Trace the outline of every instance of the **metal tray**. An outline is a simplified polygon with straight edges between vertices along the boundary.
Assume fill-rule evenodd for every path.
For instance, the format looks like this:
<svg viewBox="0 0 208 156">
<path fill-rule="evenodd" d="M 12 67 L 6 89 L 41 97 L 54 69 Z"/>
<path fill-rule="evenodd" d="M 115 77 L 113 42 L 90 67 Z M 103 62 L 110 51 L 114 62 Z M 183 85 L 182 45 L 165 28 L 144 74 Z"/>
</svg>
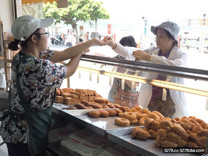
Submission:
<svg viewBox="0 0 208 156">
<path fill-rule="evenodd" d="M 131 135 L 131 130 L 132 132 L 133 127 L 129 127 L 129 128 L 115 130 L 113 131 L 108 131 L 107 136 L 108 139 L 122 146 L 126 147 L 130 149 L 134 152 L 140 155 L 147 156 L 153 156 L 157 155 L 162 156 L 167 156 L 171 155 L 171 156 L 175 155 L 180 156 L 194 156 L 198 154 L 186 153 L 163 153 L 163 149 L 161 148 L 159 148 L 154 145 L 155 141 L 156 140 L 150 139 L 148 139 L 144 141 L 143 140 L 133 139 Z"/>
<path fill-rule="evenodd" d="M 110 131 L 120 129 L 124 129 L 129 127 L 123 127 L 116 125 L 115 125 L 114 121 L 117 116 L 115 117 L 101 118 L 103 117 L 95 118 L 88 117 L 87 112 L 88 112 L 92 109 L 68 110 L 64 109 L 64 107 L 55 105 L 53 108 L 53 112 L 57 113 L 65 118 L 70 120 L 91 130 L 104 136 L 106 135 L 107 131 Z M 136 127 L 134 126 L 129 126 L 132 127 Z M 99 110 L 98 108 L 97 110 Z"/>
</svg>

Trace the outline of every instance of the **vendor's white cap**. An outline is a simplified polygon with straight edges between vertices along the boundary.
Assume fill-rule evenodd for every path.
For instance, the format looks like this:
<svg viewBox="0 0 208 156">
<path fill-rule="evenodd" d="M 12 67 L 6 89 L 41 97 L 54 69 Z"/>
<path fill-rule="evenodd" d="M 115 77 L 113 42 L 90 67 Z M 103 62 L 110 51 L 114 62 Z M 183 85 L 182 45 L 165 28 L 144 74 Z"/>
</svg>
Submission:
<svg viewBox="0 0 208 156">
<path fill-rule="evenodd" d="M 180 30 L 179 26 L 175 23 L 170 21 L 166 21 L 168 22 L 163 22 L 163 23 L 157 26 L 153 26 L 152 25 L 151 30 L 156 36 L 156 32 L 158 28 L 168 31 L 177 42 L 178 38 L 178 34 Z"/>
<path fill-rule="evenodd" d="M 28 15 L 25 15 L 20 17 L 16 19 L 15 19 L 14 23 L 13 23 L 11 31 L 15 39 L 22 41 L 24 41 L 30 37 L 36 30 L 38 28 L 44 28 L 49 26 L 53 24 L 54 20 L 53 18 L 40 19 L 36 18 L 33 17 Z"/>
</svg>

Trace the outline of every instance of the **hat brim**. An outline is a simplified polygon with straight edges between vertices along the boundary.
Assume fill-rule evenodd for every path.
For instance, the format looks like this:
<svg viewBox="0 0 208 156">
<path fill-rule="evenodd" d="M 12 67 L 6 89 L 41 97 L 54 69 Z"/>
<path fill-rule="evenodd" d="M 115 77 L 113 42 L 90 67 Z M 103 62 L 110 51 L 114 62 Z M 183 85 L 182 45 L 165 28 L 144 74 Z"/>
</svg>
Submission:
<svg viewBox="0 0 208 156">
<path fill-rule="evenodd" d="M 156 31 L 158 27 L 154 26 L 151 26 L 151 32 L 156 35 Z"/>
<path fill-rule="evenodd" d="M 169 32 L 170 31 L 166 29 L 166 28 L 158 26 L 151 26 L 151 31 L 154 35 L 158 35 L 156 33 L 158 32 L 156 32 L 158 28 L 161 29 L 162 29 L 170 33 L 171 37 L 172 36 L 176 42 L 177 40 L 177 39 L 173 37 L 173 35 Z"/>
<path fill-rule="evenodd" d="M 51 26 L 54 22 L 54 19 L 52 18 L 48 18 L 44 19 L 40 19 L 40 21 L 38 27 L 39 28 L 43 28 Z"/>
<path fill-rule="evenodd" d="M 156 32 L 158 28 L 162 29 L 169 32 L 168 30 L 163 27 L 157 26 L 151 26 L 151 32 L 156 35 L 158 35 L 156 33 L 158 32 Z"/>
</svg>

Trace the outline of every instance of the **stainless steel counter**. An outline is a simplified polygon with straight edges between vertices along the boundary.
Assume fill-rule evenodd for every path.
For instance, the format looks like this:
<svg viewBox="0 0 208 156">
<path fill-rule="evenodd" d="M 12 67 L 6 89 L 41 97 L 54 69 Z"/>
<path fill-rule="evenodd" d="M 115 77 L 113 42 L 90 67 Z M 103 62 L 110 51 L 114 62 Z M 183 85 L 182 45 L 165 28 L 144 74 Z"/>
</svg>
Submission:
<svg viewBox="0 0 208 156">
<path fill-rule="evenodd" d="M 115 117 L 101 118 L 91 118 L 87 116 L 87 112 L 91 110 L 87 109 L 89 110 L 67 110 L 65 109 L 67 106 L 60 104 L 54 104 L 53 108 L 53 112 L 64 117 L 66 119 L 68 119 L 91 130 L 101 135 L 106 136 L 109 140 L 114 142 L 127 148 L 140 155 L 149 156 L 153 156 L 157 155 L 161 156 L 167 156 L 171 155 L 171 156 L 175 155 L 180 156 L 189 156 L 187 155 L 194 156 L 198 154 L 182 153 L 163 153 L 163 149 L 155 147 L 154 142 L 155 144 L 155 140 L 149 139 L 145 141 L 134 139 L 131 136 L 131 130 L 136 126 L 125 127 L 121 127 L 114 124 L 114 121 Z"/>
<path fill-rule="evenodd" d="M 116 117 L 111 117 L 105 118 L 99 117 L 101 118 L 92 118 L 87 116 L 87 112 L 88 112 L 92 109 L 88 109 L 82 110 L 81 109 L 75 110 L 66 110 L 67 106 L 61 104 L 57 104 L 55 103 L 53 107 L 54 108 L 53 111 L 54 112 L 64 117 L 65 118 L 69 119 L 97 133 L 101 135 L 106 136 L 107 131 L 117 130 L 123 128 L 119 126 L 114 124 L 114 121 Z M 129 127 L 133 127 L 135 126 L 131 126 Z M 123 127 L 124 129 L 127 127 Z"/>
<path fill-rule="evenodd" d="M 155 140 L 152 139 L 142 140 L 132 138 L 131 134 L 131 130 L 133 129 L 132 127 L 130 128 L 122 129 L 113 131 L 109 131 L 107 134 L 107 138 L 112 141 L 116 143 L 125 147 L 127 147 L 133 151 L 141 155 L 148 156 L 158 155 L 161 156 L 171 156 L 175 155 L 180 156 L 194 156 L 198 154 L 182 153 L 163 153 L 163 148 L 159 148 L 154 145 L 155 141 Z"/>
</svg>

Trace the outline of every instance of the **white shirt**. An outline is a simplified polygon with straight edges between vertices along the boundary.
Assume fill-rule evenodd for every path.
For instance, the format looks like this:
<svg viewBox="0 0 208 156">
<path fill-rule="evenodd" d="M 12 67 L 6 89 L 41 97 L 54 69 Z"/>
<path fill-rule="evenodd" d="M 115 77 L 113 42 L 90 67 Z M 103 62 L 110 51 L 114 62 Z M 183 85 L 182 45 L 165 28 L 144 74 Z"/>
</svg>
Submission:
<svg viewBox="0 0 208 156">
<path fill-rule="evenodd" d="M 152 54 L 150 60 L 150 62 L 160 64 L 175 66 L 185 66 L 187 56 L 179 47 L 175 46 L 174 46 L 171 51 L 169 57 L 167 58 L 163 56 L 158 56 L 159 49 L 157 48 L 147 50 L 147 52 Z M 176 112 L 175 113 L 173 116 L 173 118 L 178 117 L 188 116 L 187 110 L 186 101 L 184 96 L 184 92 L 179 91 L 170 89 L 170 95 L 175 105 Z M 142 107 L 146 108 L 148 106 L 151 99 L 152 93 L 152 85 L 146 84 L 142 84 L 140 91 L 139 103 Z M 167 76 L 167 80 L 179 84 L 184 84 L 184 82 L 183 78 L 171 76 Z M 158 74 L 159 73 L 147 72 L 146 71 L 145 77 L 148 79 L 153 79 L 157 78 Z"/>
<path fill-rule="evenodd" d="M 125 46 L 125 47 L 120 44 L 121 43 L 117 43 L 117 45 L 115 49 L 113 49 L 116 53 L 123 57 L 127 60 L 129 60 L 134 61 L 135 59 L 134 55 L 133 57 L 132 55 L 134 51 L 139 50 L 139 49 L 135 47 L 131 47 Z"/>
<path fill-rule="evenodd" d="M 150 62 L 160 64 L 175 66 L 185 66 L 187 56 L 179 47 L 175 46 L 172 49 L 170 54 L 168 58 L 164 56 L 158 56 L 159 49 L 155 47 L 152 47 L 146 50 L 145 51 L 151 54 Z M 176 111 L 173 117 L 181 117 L 186 116 L 188 115 L 187 110 L 186 101 L 183 92 L 170 89 L 170 95 L 175 105 Z M 139 105 L 143 107 L 143 108 L 147 108 L 151 99 L 152 93 L 152 85 L 146 84 L 142 84 L 141 86 L 139 100 Z M 133 51 L 137 50 L 141 50 L 140 49 L 133 47 L 123 47 L 121 44 L 117 43 L 117 47 L 113 50 L 117 53 L 123 57 L 127 60 L 135 60 L 134 56 L 132 56 Z M 183 84 L 184 82 L 183 78 L 170 76 L 167 76 L 167 80 L 174 83 Z M 146 72 L 144 77 L 148 79 L 153 79 L 157 78 L 158 74 L 159 73 L 147 72 Z"/>
</svg>

